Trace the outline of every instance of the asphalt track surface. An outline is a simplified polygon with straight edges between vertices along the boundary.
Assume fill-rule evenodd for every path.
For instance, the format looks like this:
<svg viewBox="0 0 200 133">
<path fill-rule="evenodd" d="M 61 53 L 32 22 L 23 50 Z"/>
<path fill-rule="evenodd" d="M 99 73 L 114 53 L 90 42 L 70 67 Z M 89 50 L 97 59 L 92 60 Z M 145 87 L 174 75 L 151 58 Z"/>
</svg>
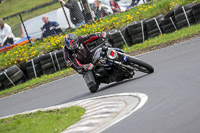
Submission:
<svg viewBox="0 0 200 133">
<path fill-rule="evenodd" d="M 200 37 L 192 40 L 150 52 L 142 55 L 138 55 L 137 58 L 147 62 L 155 68 L 155 73 L 147 75 L 137 72 L 134 78 L 118 83 L 107 85 L 101 85 L 99 91 L 94 94 L 90 94 L 81 76 L 76 75 L 65 78 L 59 80 L 15 95 L 0 99 L 0 117 L 35 109 L 58 105 L 78 100 L 111 94 L 135 92 L 147 94 L 148 100 L 144 106 L 133 114 L 105 130 L 102 132 L 107 133 L 160 133 L 198 133 L 200 130 L 199 122 L 200 124 L 200 61 Z"/>
</svg>

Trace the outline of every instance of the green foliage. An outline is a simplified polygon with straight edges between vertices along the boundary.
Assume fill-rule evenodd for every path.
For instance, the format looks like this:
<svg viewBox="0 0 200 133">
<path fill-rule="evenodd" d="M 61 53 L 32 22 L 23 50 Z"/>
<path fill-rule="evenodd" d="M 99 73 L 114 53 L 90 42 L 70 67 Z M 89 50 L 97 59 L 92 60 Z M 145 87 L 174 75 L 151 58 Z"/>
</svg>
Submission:
<svg viewBox="0 0 200 133">
<path fill-rule="evenodd" d="M 80 120 L 82 115 L 86 112 L 85 111 L 83 108 L 75 106 L 73 106 L 69 108 L 57 109 L 52 110 L 41 112 L 43 111 L 38 111 L 34 113 L 32 113 L 21 115 L 16 115 L 16 116 L 3 119 L 0 119 L 0 132 L 3 133 L 51 133 L 64 131 L 66 128 Z"/>
<path fill-rule="evenodd" d="M 18 13 L 22 11 L 23 11 L 33 8 L 42 4 L 43 4 L 53 1 L 51 0 L 39 0 L 41 1 L 35 0 L 20 0 L 20 2 L 16 0 L 4 0 L 3 3 L 0 4 L 0 13 L 1 11 L 0 18 L 1 18 L 11 15 Z"/>
</svg>

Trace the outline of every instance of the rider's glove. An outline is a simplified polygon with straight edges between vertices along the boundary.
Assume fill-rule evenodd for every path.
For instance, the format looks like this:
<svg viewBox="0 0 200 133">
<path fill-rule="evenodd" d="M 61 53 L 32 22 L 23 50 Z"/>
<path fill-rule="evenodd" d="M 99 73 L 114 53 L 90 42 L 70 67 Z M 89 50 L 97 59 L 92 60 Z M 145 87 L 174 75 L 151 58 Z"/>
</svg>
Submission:
<svg viewBox="0 0 200 133">
<path fill-rule="evenodd" d="M 85 71 L 88 71 L 93 69 L 94 67 L 95 66 L 91 63 L 87 64 L 86 63 L 83 67 Z"/>
</svg>

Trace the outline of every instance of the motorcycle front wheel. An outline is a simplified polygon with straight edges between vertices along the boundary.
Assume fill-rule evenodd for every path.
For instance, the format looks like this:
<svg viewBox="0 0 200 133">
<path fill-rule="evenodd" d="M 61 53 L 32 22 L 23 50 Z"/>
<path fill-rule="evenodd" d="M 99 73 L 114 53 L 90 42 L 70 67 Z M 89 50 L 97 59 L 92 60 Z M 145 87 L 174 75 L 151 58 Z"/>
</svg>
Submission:
<svg viewBox="0 0 200 133">
<path fill-rule="evenodd" d="M 148 73 L 149 74 L 154 72 L 154 68 L 149 64 L 138 59 L 134 58 L 130 56 L 129 56 L 127 61 L 129 65 L 135 69 L 136 71 L 140 71 L 146 73 Z"/>
</svg>

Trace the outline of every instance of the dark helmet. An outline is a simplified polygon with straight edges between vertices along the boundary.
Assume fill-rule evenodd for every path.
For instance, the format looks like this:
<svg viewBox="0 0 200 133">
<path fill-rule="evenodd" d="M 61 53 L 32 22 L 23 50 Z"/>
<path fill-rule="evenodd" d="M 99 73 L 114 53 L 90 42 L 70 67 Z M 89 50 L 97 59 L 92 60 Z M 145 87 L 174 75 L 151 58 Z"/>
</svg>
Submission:
<svg viewBox="0 0 200 133">
<path fill-rule="evenodd" d="M 69 33 L 71 34 L 66 35 L 64 41 L 65 45 L 67 48 L 68 49 L 72 51 L 76 50 L 79 46 L 79 44 L 78 37 L 76 35 Z"/>
</svg>

